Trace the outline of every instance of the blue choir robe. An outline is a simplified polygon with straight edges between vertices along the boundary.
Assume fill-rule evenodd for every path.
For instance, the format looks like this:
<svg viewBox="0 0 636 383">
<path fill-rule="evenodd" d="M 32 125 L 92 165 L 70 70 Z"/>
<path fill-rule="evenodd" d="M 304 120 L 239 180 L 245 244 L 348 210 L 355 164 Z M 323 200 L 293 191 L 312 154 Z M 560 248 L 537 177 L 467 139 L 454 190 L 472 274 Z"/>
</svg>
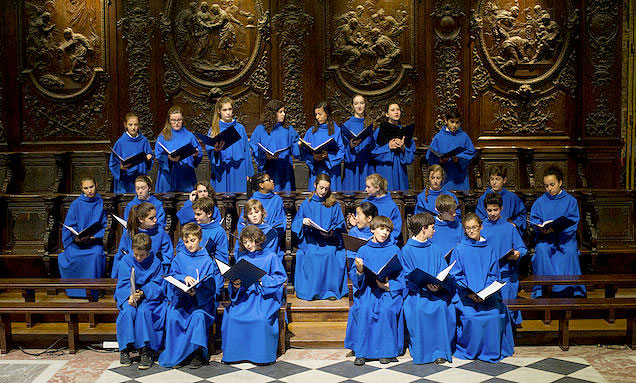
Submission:
<svg viewBox="0 0 636 383">
<path fill-rule="evenodd" d="M 391 150 L 388 143 L 382 146 L 375 145 L 371 152 L 373 157 L 374 171 L 384 177 L 388 182 L 388 191 L 399 190 L 408 190 L 409 186 L 407 169 L 407 165 L 411 164 L 414 160 L 415 146 L 415 142 L 412 138 L 409 146 L 405 143 L 404 151 L 401 149 Z M 380 129 L 376 129 L 373 136 L 374 142 L 377 141 Z"/>
<path fill-rule="evenodd" d="M 504 304 L 499 292 L 492 295 L 483 302 L 477 303 L 467 297 L 471 290 L 476 293 L 500 278 L 498 258 L 485 239 L 477 241 L 464 237 L 454 250 L 451 257 L 451 262 L 458 261 L 450 272 L 457 284 L 457 292 L 453 300 L 458 312 L 455 357 L 462 359 L 476 359 L 493 363 L 512 355 L 514 351 L 514 343 L 511 322 L 508 310 Z"/>
<path fill-rule="evenodd" d="M 282 123 L 277 123 L 273 128 L 269 135 L 266 131 L 264 125 L 261 124 L 256 127 L 251 136 L 249 142 L 253 156 L 258 168 L 258 171 L 265 172 L 272 178 L 275 184 L 275 191 L 295 191 L 295 179 L 293 165 L 293 157 L 299 158 L 300 154 L 300 149 L 298 145 L 299 135 L 293 127 L 284 127 Z M 259 143 L 272 152 L 290 147 L 289 149 L 281 152 L 277 159 L 267 160 L 265 154 L 259 147 Z"/>
<path fill-rule="evenodd" d="M 459 147 L 467 149 L 457 155 L 458 163 L 454 162 L 450 159 L 442 165 L 446 173 L 446 188 L 449 190 L 464 190 L 466 191 L 470 189 L 468 171 L 468 167 L 476 153 L 473 144 L 468 135 L 460 127 L 456 132 L 451 132 L 445 125 L 434 137 L 430 145 L 430 148 L 440 153 L 447 153 Z M 439 158 L 430 152 L 427 152 L 427 160 L 430 165 L 439 164 Z"/>
<path fill-rule="evenodd" d="M 373 236 L 369 226 L 362 228 L 364 229 L 360 229 L 356 226 L 353 226 L 349 231 L 349 235 L 354 237 L 359 238 L 366 240 L 370 240 Z M 346 255 L 348 264 L 347 267 L 350 268 L 354 263 L 355 259 L 357 256 L 357 252 L 348 250 L 346 250 Z M 353 285 L 352 288 L 353 293 L 355 293 L 356 289 L 355 285 Z"/>
<path fill-rule="evenodd" d="M 354 297 L 354 302 L 349 312 L 345 341 L 345 347 L 354 351 L 356 357 L 371 359 L 397 357 L 404 350 L 404 337 L 403 296 L 405 289 L 404 276 L 402 272 L 389 279 L 389 291 L 379 288 L 375 278 L 370 281 L 364 273 L 358 275 L 355 263 L 351 267 L 349 275 L 355 290 Z M 378 270 L 396 254 L 401 259 L 402 255 L 400 249 L 387 241 L 380 243 L 371 241 L 358 250 L 357 256 L 363 260 L 364 265 L 374 270 Z"/>
<path fill-rule="evenodd" d="M 279 237 L 277 236 L 264 245 L 263 243 L 263 252 L 267 253 L 271 252 L 277 255 L 277 259 L 282 263 L 283 262 L 284 252 L 280 248 L 279 241 Z M 265 234 L 273 228 L 267 223 L 263 223 L 257 226 Z M 243 223 L 237 223 L 237 230 L 239 239 L 242 231 L 246 226 L 253 225 L 251 224 L 247 224 Z M 239 254 L 240 248 L 239 240 L 235 240 L 234 253 L 235 257 Z"/>
<path fill-rule="evenodd" d="M 119 349 L 124 350 L 127 346 L 132 344 L 136 350 L 146 346 L 155 351 L 159 351 L 162 347 L 165 313 L 164 297 L 162 284 L 164 272 L 160 261 L 151 251 L 148 257 L 140 263 L 132 256 L 126 257 L 119 265 L 117 286 L 115 292 L 115 298 L 119 310 L 119 314 L 116 320 L 116 330 Z M 128 302 L 131 291 L 131 271 L 134 266 L 135 273 L 135 288 L 144 292 L 141 300 L 137 302 L 136 306 L 131 306 Z"/>
<path fill-rule="evenodd" d="M 425 190 L 418 194 L 417 199 L 416 205 L 414 211 L 414 215 L 420 213 L 428 213 L 436 217 L 439 214 L 436 209 L 436 199 L 441 195 L 448 195 L 452 197 L 457 204 L 456 213 L 456 218 L 461 220 L 461 210 L 457 198 L 455 194 L 445 188 L 445 185 L 442 185 L 441 189 L 436 191 L 430 188 L 426 188 Z"/>
<path fill-rule="evenodd" d="M 152 203 L 156 210 L 157 218 L 157 223 L 162 227 L 166 228 L 166 216 L 165 211 L 163 207 L 163 202 L 152 195 L 149 195 L 149 198 L 145 200 L 141 200 L 136 196 L 126 205 L 123 219 L 127 221 L 130 213 L 133 207 L 138 205 L 144 202 Z"/>
<path fill-rule="evenodd" d="M 244 126 L 235 120 L 229 123 L 222 121 L 219 121 L 220 133 L 232 125 L 242 138 L 232 145 L 216 153 L 213 146 L 206 145 L 206 150 L 210 159 L 211 173 L 210 183 L 214 188 L 216 192 L 247 192 L 247 177 L 251 177 L 254 174 L 248 139 Z"/>
<path fill-rule="evenodd" d="M 320 124 L 317 133 L 312 133 L 313 127 L 308 128 L 303 139 L 314 147 L 320 145 L 328 140 L 332 137 L 336 142 L 338 147 L 338 151 L 334 153 L 328 152 L 328 158 L 323 161 L 315 162 L 312 154 L 305 150 L 301 150 L 301 157 L 309 167 L 308 191 L 315 191 L 315 184 L 316 176 L 321 173 L 325 173 L 329 175 L 331 179 L 331 191 L 342 191 L 341 176 L 341 163 L 344 158 L 345 148 L 342 140 L 340 127 L 334 123 L 334 134 L 330 136 L 328 133 L 328 124 Z"/>
<path fill-rule="evenodd" d="M 188 199 L 184 204 L 184 205 L 176 214 L 179 221 L 180 225 L 184 225 L 191 222 L 196 222 L 193 207 L 193 202 Z M 212 221 L 220 223 L 222 219 L 219 209 L 215 206 L 213 210 L 212 217 Z"/>
<path fill-rule="evenodd" d="M 171 238 L 167 232 L 162 227 L 157 224 L 153 228 L 147 229 L 138 229 L 138 233 L 144 233 L 149 235 L 151 239 L 151 253 L 158 259 L 162 266 L 163 275 L 167 274 L 169 270 L 171 262 L 174 257 L 174 250 Z M 124 258 L 133 257 L 132 241 L 128 230 L 124 230 L 118 247 L 118 250 L 113 259 L 113 264 L 111 274 L 111 278 L 118 278 L 119 265 Z"/>
<path fill-rule="evenodd" d="M 396 243 L 400 238 L 402 231 L 402 217 L 399 209 L 391 197 L 390 192 L 381 197 L 370 196 L 362 202 L 370 202 L 374 204 L 378 211 L 378 215 L 388 217 L 392 222 L 394 227 L 391 236 L 392 243 Z"/>
<path fill-rule="evenodd" d="M 483 227 L 481 234 L 488 242 L 489 246 L 493 248 L 495 255 L 500 258 L 505 254 L 512 249 L 516 250 L 520 252 L 520 258 L 526 255 L 527 249 L 517 229 L 514 225 L 502 218 L 494 222 L 488 219 L 483 222 Z M 516 299 L 519 289 L 519 272 L 518 270 L 519 260 L 513 261 L 508 260 L 502 266 L 500 262 L 500 272 L 501 280 L 507 283 L 500 291 L 503 299 Z M 521 311 L 516 310 L 511 312 L 511 317 L 514 324 L 517 325 L 522 323 Z"/>
<path fill-rule="evenodd" d="M 439 247 L 445 255 L 459 243 L 464 236 L 464 232 L 461 221 L 457 218 L 453 221 L 444 221 L 436 217 L 435 220 L 435 231 L 433 236 L 430 241 Z"/>
<path fill-rule="evenodd" d="M 456 314 L 452 299 L 454 295 L 454 289 L 452 286 L 450 291 L 443 288 L 436 292 L 429 291 L 426 286 L 420 287 L 405 278 L 415 269 L 419 269 L 431 275 L 435 276 L 448 266 L 444 258 L 444 254 L 441 249 L 428 240 L 421 242 L 411 237 L 402 249 L 402 262 L 408 295 L 404 299 L 404 315 L 409 337 L 408 342 L 409 351 L 414 363 L 419 364 L 431 363 L 440 357 L 452 362 L 456 324 Z M 448 276 L 449 287 L 453 285 Z"/>
<path fill-rule="evenodd" d="M 72 202 L 65 218 L 64 224 L 73 228 L 78 232 L 90 226 L 96 222 L 100 222 L 103 228 L 93 236 L 95 240 L 85 243 L 76 243 L 74 234 L 64 227 L 62 231 L 62 241 L 65 249 L 58 257 L 58 264 L 61 278 L 102 278 L 105 270 L 105 255 L 103 245 L 104 232 L 107 225 L 107 218 L 103 206 L 103 199 L 98 193 L 90 199 L 82 194 Z M 86 297 L 85 289 L 66 289 L 67 295 L 74 298 L 82 298 Z"/>
<path fill-rule="evenodd" d="M 223 316 L 221 331 L 222 338 L 223 362 L 249 361 L 253 363 L 271 363 L 276 361 L 279 330 L 278 312 L 283 301 L 283 286 L 287 279 L 285 271 L 274 253 L 265 251 L 259 251 L 250 253 L 243 253 L 237 260 L 244 259 L 267 272 L 259 281 L 247 288 L 241 287 L 237 289 L 230 283 L 228 289 L 231 300 L 231 304 L 227 307 Z"/>
<path fill-rule="evenodd" d="M 215 221 L 208 223 L 199 225 L 202 230 L 202 238 L 199 246 L 204 247 L 209 239 L 211 241 L 215 244 L 213 254 L 209 255 L 218 259 L 226 264 L 229 264 L 229 245 L 226 231 Z M 180 238 L 177 243 L 176 247 L 176 251 L 187 251 L 182 239 Z"/>
<path fill-rule="evenodd" d="M 580 255 L 576 236 L 577 228 L 580 219 L 578 201 L 563 189 L 558 195 L 552 196 L 546 192 L 536 200 L 531 209 L 530 220 L 532 224 L 540 224 L 548 220 L 554 220 L 561 217 L 566 217 L 576 223 L 561 232 L 544 235 L 537 229 L 535 232 L 536 238 L 535 252 L 531 260 L 534 275 L 581 275 L 581 270 L 579 260 Z M 571 286 L 554 285 L 552 289 L 552 296 L 574 297 L 581 297 L 586 295 L 586 289 L 583 285 Z M 542 290 L 540 286 L 534 286 L 532 297 L 537 298 L 542 296 Z"/>
<path fill-rule="evenodd" d="M 158 144 L 155 145 L 155 154 L 158 161 L 158 171 L 155 190 L 159 193 L 168 192 L 188 192 L 192 191 L 196 182 L 195 168 L 200 164 L 203 154 L 202 148 L 196 137 L 184 127 L 178 130 L 172 129 L 172 139 L 168 142 L 161 133 L 156 140 L 171 151 L 178 149 L 189 143 L 200 151 L 198 156 L 190 156 L 177 162 L 169 160 L 167 152 Z"/>
<path fill-rule="evenodd" d="M 302 202 L 292 223 L 291 230 L 297 237 L 299 242 L 296 257 L 296 262 L 294 278 L 294 285 L 297 297 L 304 300 L 325 299 L 331 297 L 342 298 L 347 292 L 346 263 L 346 253 L 343 246 L 341 233 L 345 230 L 343 213 L 338 203 L 329 208 L 322 204 L 324 200 L 313 194 L 309 199 Z M 331 237 L 325 237 L 316 229 L 303 225 L 303 221 L 305 217 L 310 218 L 324 229 L 332 232 Z"/>
<path fill-rule="evenodd" d="M 344 174 L 342 182 L 342 190 L 351 191 L 361 191 L 366 189 L 366 177 L 373 173 L 373 167 L 371 163 L 371 151 L 375 145 L 373 136 L 368 137 L 357 146 L 351 149 L 349 139 L 343 134 L 344 156 Z M 345 126 L 341 129 L 347 129 L 355 134 L 358 134 L 365 129 L 364 122 L 365 119 L 353 116 L 343 124 Z"/>
<path fill-rule="evenodd" d="M 183 283 L 186 276 L 190 276 L 196 279 L 198 272 L 201 279 L 210 276 L 198 285 L 195 290 L 195 296 L 191 296 L 169 283 L 164 282 L 168 304 L 166 309 L 165 328 L 165 345 L 164 350 L 160 355 L 158 361 L 161 366 L 170 367 L 177 365 L 196 350 L 202 347 L 204 357 L 208 356 L 208 340 L 209 328 L 214 321 L 216 313 L 216 304 L 215 297 L 219 295 L 223 285 L 223 279 L 215 262 L 204 248 L 193 253 L 184 248 L 178 251 L 172 263 L 169 275 Z"/>
<path fill-rule="evenodd" d="M 501 214 L 502 218 L 514 224 L 519 232 L 520 233 L 525 232 L 527 224 L 526 212 L 526 208 L 522 201 L 516 194 L 509 191 L 504 187 L 500 193 L 503 203 Z M 478 199 L 476 214 L 483 220 L 487 220 L 488 218 L 484 203 L 486 195 L 493 192 L 492 188 L 488 187 L 484 194 Z"/>
<path fill-rule="evenodd" d="M 122 170 L 120 166 L 121 162 L 112 152 L 109 161 L 109 167 L 114 178 L 113 189 L 114 193 L 135 193 L 135 180 L 137 176 L 146 175 L 152 167 L 153 162 L 152 158 L 128 169 Z M 149 154 L 153 154 L 151 146 L 147 138 L 140 133 L 135 137 L 130 136 L 127 130 L 117 141 L 113 147 L 114 151 L 124 159 L 142 152 Z"/>
<path fill-rule="evenodd" d="M 257 191 L 252 194 L 251 198 L 260 201 L 266 213 L 265 220 L 270 226 L 278 229 L 281 234 L 283 233 L 286 228 L 287 222 L 287 217 L 285 212 L 282 198 L 278 195 L 271 192 L 269 193 L 262 193 Z M 239 213 L 238 224 L 245 223 L 243 215 L 243 208 Z"/>
</svg>

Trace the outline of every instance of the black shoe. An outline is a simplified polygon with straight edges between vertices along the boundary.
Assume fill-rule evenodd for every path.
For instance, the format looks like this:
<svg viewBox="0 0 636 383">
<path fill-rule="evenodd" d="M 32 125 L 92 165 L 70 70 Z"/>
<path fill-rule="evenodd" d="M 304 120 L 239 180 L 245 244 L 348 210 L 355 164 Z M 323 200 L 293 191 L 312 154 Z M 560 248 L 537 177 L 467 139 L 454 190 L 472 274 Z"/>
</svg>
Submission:
<svg viewBox="0 0 636 383">
<path fill-rule="evenodd" d="M 152 355 L 152 351 L 147 348 L 148 347 L 143 347 L 141 351 L 141 358 L 138 367 L 139 370 L 144 370 L 148 369 L 152 366 L 153 362 Z"/>
<path fill-rule="evenodd" d="M 194 355 L 191 362 L 190 361 L 189 368 L 192 369 L 197 369 L 203 366 L 204 360 L 203 356 L 202 349 L 199 349 L 194 352 Z"/>
<path fill-rule="evenodd" d="M 391 362 L 390 358 L 380 358 L 379 361 L 382 364 L 387 364 Z"/>
<path fill-rule="evenodd" d="M 365 365 L 366 360 L 364 359 L 366 358 L 357 357 L 354 361 L 354 365 L 358 366 L 362 366 Z"/>
<path fill-rule="evenodd" d="M 439 357 L 441 358 L 437 358 L 434 362 L 435 364 L 440 365 L 447 362 L 447 360 L 443 358 Z"/>
<path fill-rule="evenodd" d="M 120 365 L 124 367 L 127 367 L 132 365 L 132 361 L 130 357 L 128 349 L 126 349 L 120 351 Z"/>
</svg>

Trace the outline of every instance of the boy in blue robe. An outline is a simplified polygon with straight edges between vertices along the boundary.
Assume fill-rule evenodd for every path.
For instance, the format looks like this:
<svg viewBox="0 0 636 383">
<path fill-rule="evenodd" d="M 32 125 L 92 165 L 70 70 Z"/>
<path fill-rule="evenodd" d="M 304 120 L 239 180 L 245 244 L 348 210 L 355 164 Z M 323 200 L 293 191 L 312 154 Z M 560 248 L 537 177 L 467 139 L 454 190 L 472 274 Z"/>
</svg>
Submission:
<svg viewBox="0 0 636 383">
<path fill-rule="evenodd" d="M 136 177 L 135 182 L 135 190 L 136 196 L 126 205 L 123 218 L 126 222 L 132 208 L 144 202 L 149 202 L 155 206 L 157 214 L 157 221 L 160 226 L 164 228 L 166 227 L 166 215 L 163 206 L 163 202 L 150 193 L 152 190 L 152 180 L 146 175 Z"/>
<path fill-rule="evenodd" d="M 293 164 L 293 157 L 299 158 L 300 154 L 300 149 L 298 145 L 299 136 L 293 126 L 290 126 L 285 123 L 285 108 L 283 102 L 276 100 L 271 100 L 266 105 L 261 119 L 263 123 L 258 125 L 252 133 L 249 142 L 254 159 L 257 164 L 258 171 L 269 174 L 273 180 L 275 187 L 274 191 L 296 191 Z M 273 156 L 262 149 L 259 144 L 274 153 L 279 150 L 283 150 Z"/>
<path fill-rule="evenodd" d="M 208 132 L 208 136 L 214 137 L 232 126 L 237 131 L 241 138 L 236 142 L 228 147 L 225 147 L 225 142 L 221 142 L 214 146 L 205 145 L 210 160 L 211 172 L 210 184 L 214 187 L 217 192 L 247 192 L 246 181 L 253 173 L 252 161 L 248 139 L 244 126 L 235 120 L 233 116 L 233 103 L 231 99 L 227 97 L 222 97 L 215 103 L 214 116 L 212 126 Z"/>
<path fill-rule="evenodd" d="M 283 294 L 283 287 L 287 278 L 285 272 L 275 253 L 262 250 L 261 246 L 265 240 L 265 234 L 257 226 L 249 225 L 240 234 L 241 251 L 236 261 L 244 259 L 267 273 L 261 279 L 250 286 L 243 286 L 241 279 L 231 280 L 228 289 L 231 301 L 231 305 L 227 307 L 224 314 L 221 328 L 223 356 L 222 361 L 228 363 L 244 361 L 260 364 L 275 362 L 276 358 L 279 332 L 278 312 L 284 299 Z"/>
<path fill-rule="evenodd" d="M 301 157 L 309 167 L 308 191 L 313 191 L 315 186 L 316 176 L 322 173 L 329 175 L 331 182 L 331 191 L 342 191 L 341 178 L 341 163 L 344 157 L 345 148 L 342 140 L 340 127 L 336 123 L 329 119 L 331 112 L 330 106 L 326 101 L 322 101 L 313 106 L 316 119 L 314 126 L 305 133 L 304 140 L 314 148 L 318 147 L 330 139 L 333 139 L 337 145 L 337 151 L 324 151 L 313 153 L 301 147 Z"/>
<path fill-rule="evenodd" d="M 436 164 L 428 167 L 428 177 L 427 175 L 428 185 L 423 192 L 418 194 L 414 214 L 424 213 L 428 213 L 435 217 L 438 213 L 436 207 L 436 200 L 439 195 L 448 195 L 452 197 L 457 205 L 456 212 L 456 217 L 461 220 L 461 211 L 458 200 L 454 193 L 446 189 L 444 183 L 446 176 L 445 172 L 441 165 Z"/>
<path fill-rule="evenodd" d="M 184 204 L 182 208 L 176 214 L 177 218 L 182 226 L 187 223 L 196 221 L 193 208 L 193 204 L 198 198 L 207 197 L 214 199 L 217 193 L 208 181 L 198 181 L 195 185 L 194 190 L 190 192 L 188 200 Z M 221 224 L 222 219 L 221 214 L 218 208 L 215 208 L 213 214 L 212 221 Z"/>
<path fill-rule="evenodd" d="M 457 205 L 452 196 L 446 195 L 441 195 L 437 197 L 436 204 L 436 210 L 439 212 L 435 219 L 435 231 L 433 236 L 430 241 L 439 247 L 445 255 L 457 245 L 463 237 L 463 230 L 461 221 L 456 216 Z"/>
<path fill-rule="evenodd" d="M 446 189 L 451 190 L 461 190 L 466 191 L 470 189 L 468 171 L 468 167 L 476 153 L 472 142 L 468 134 L 463 131 L 460 126 L 461 115 L 456 108 L 451 108 L 445 115 L 445 124 L 441 129 L 434 137 L 430 145 L 430 149 L 442 154 L 450 152 L 458 148 L 463 148 L 463 151 L 451 157 L 445 156 L 441 158 L 438 157 L 429 150 L 426 157 L 429 165 L 438 164 L 442 165 L 447 175 Z"/>
<path fill-rule="evenodd" d="M 578 244 L 576 236 L 578 223 L 580 218 L 578 202 L 574 197 L 562 189 L 563 181 L 563 174 L 561 170 L 555 167 L 550 167 L 544 172 L 543 181 L 546 192 L 536 200 L 531 209 L 530 223 L 535 225 L 535 235 L 536 241 L 535 252 L 532 258 L 532 268 L 535 275 L 581 275 Z M 554 285 L 552 289 L 552 295 L 562 297 L 586 297 L 585 287 L 581 285 L 571 286 L 560 286 Z M 539 226 L 550 220 L 555 220 L 564 217 L 574 222 L 571 226 L 566 227 L 559 231 L 552 229 L 544 229 Z M 539 286 L 535 286 L 531 297 L 536 298 L 543 296 L 543 289 Z"/>
<path fill-rule="evenodd" d="M 193 207 L 196 222 L 200 227 L 202 231 L 201 246 L 206 247 L 211 250 L 210 256 L 218 259 L 226 264 L 229 264 L 229 246 L 226 232 L 217 221 L 213 220 L 213 211 L 218 210 L 213 199 L 208 197 L 202 197 L 194 203 Z M 183 250 L 184 242 L 181 238 L 176 245 L 176 251 Z"/>
<path fill-rule="evenodd" d="M 153 152 L 148 140 L 143 134 L 139 132 L 139 121 L 137 116 L 133 113 L 128 113 L 125 117 L 124 126 L 126 130 L 113 146 L 113 150 L 124 159 L 136 155 L 141 152 L 146 153 L 146 161 L 140 163 L 132 167 L 129 165 L 124 166 L 114 153 L 110 153 L 109 166 L 114 179 L 113 188 L 113 193 L 132 193 L 135 189 L 134 183 L 137 176 L 142 175 L 146 175 L 152 167 Z"/>
<path fill-rule="evenodd" d="M 402 243 L 401 233 L 402 229 L 402 217 L 399 209 L 393 200 L 390 194 L 387 190 L 388 182 L 385 178 L 378 174 L 371 174 L 366 179 L 366 191 L 370 196 L 362 202 L 371 202 L 377 207 L 378 215 L 387 217 L 393 222 L 393 230 L 391 234 L 391 239 L 392 243 Z"/>
<path fill-rule="evenodd" d="M 330 188 L 331 180 L 327 174 L 321 173 L 316 177 L 315 192 L 309 198 L 302 202 L 290 228 L 299 240 L 294 277 L 294 285 L 297 297 L 304 300 L 327 299 L 335 300 L 343 297 L 347 291 L 346 264 L 346 252 L 343 246 L 341 233 L 345 230 L 342 209 L 331 192 Z M 312 226 L 312 221 L 321 227 L 324 231 Z"/>
<path fill-rule="evenodd" d="M 172 263 L 169 275 L 188 286 L 194 286 L 200 280 L 196 287 L 185 292 L 171 283 L 166 283 L 166 298 L 169 303 L 166 309 L 165 330 L 165 345 L 164 350 L 160 355 L 158 361 L 161 366 L 172 367 L 184 361 L 188 356 L 192 356 L 189 368 L 200 368 L 208 359 L 208 339 L 209 329 L 213 322 L 216 314 L 216 308 L 215 297 L 219 295 L 223 285 L 223 280 L 215 261 L 201 245 L 202 232 L 200 227 L 194 223 L 188 223 L 182 228 L 181 235 L 184 245 L 177 253 Z"/>
<path fill-rule="evenodd" d="M 371 227 L 373 238 L 358 250 L 357 255 L 349 273 L 352 282 L 356 290 L 354 297 L 354 302 L 349 312 L 345 341 L 345 348 L 351 349 L 355 354 L 356 358 L 354 362 L 356 366 L 364 365 L 367 359 L 379 359 L 380 363 L 385 364 L 392 362 L 397 362 L 397 356 L 404 351 L 404 320 L 402 308 L 405 283 L 402 270 L 396 270 L 383 281 L 377 279 L 369 275 L 363 268 L 366 267 L 377 272 L 395 256 L 401 259 L 402 254 L 399 248 L 390 242 L 390 234 L 393 229 L 390 219 L 383 216 L 377 216 L 372 220 Z"/>
<path fill-rule="evenodd" d="M 267 213 L 260 201 L 253 199 L 249 199 L 245 205 L 243 213 L 242 220 L 237 225 L 237 230 L 239 237 L 243 229 L 251 225 L 257 226 L 263 233 L 267 234 L 271 230 L 277 230 L 266 223 Z M 262 249 L 265 253 L 272 252 L 276 254 L 278 259 L 282 264 L 284 254 L 279 245 L 279 238 L 278 231 L 275 231 L 276 234 L 266 243 L 261 244 Z M 235 258 L 240 249 L 240 241 L 236 240 L 234 248 L 234 252 Z"/>
<path fill-rule="evenodd" d="M 58 264 L 61 278 L 102 278 L 105 270 L 105 256 L 103 244 L 103 237 L 107 222 L 106 214 L 103 208 L 103 199 L 97 192 L 97 186 L 93 177 L 88 176 L 81 179 L 82 194 L 72 202 L 65 218 L 64 225 L 72 228 L 79 233 L 97 222 L 102 226 L 101 230 L 89 237 L 80 238 L 67 228 L 62 228 L 62 238 L 64 250 L 58 257 Z M 72 298 L 86 298 L 86 291 L 82 289 L 66 289 L 67 295 Z M 93 295 L 97 295 L 97 291 L 92 291 Z"/>
<path fill-rule="evenodd" d="M 510 316 L 507 308 L 503 302 L 499 290 L 483 300 L 476 294 L 500 278 L 499 267 L 499 258 L 481 235 L 482 223 L 479 217 L 473 213 L 468 213 L 465 218 L 464 225 L 466 236 L 453 250 L 450 263 L 457 262 L 451 270 L 451 274 L 457 283 L 457 292 L 453 301 L 458 312 L 456 349 L 453 355 L 460 359 L 478 359 L 482 361 L 493 363 L 512 355 L 514 351 L 514 343 Z"/>
<path fill-rule="evenodd" d="M 120 351 L 120 365 L 129 367 L 132 363 L 129 353 L 131 349 L 138 350 L 141 356 L 138 368 L 142 370 L 150 368 L 153 362 L 152 355 L 162 347 L 165 308 L 163 302 L 163 272 L 159 258 L 155 257 L 151 250 L 151 238 L 146 234 L 140 233 L 134 236 L 131 245 L 133 256 L 124 258 L 119 264 L 118 279 L 115 295 L 115 299 L 120 312 L 116 321 L 117 340 Z"/>
<path fill-rule="evenodd" d="M 372 151 L 374 167 L 374 172 L 379 174 L 388 180 L 388 190 L 409 190 L 407 166 L 414 161 L 415 146 L 415 142 L 412 137 L 394 138 L 384 145 L 380 146 L 376 144 Z M 385 115 L 389 124 L 400 126 L 401 110 L 400 105 L 393 103 L 388 105 Z M 381 128 L 375 130 L 373 137 L 375 143 L 377 142 Z"/>
<path fill-rule="evenodd" d="M 446 279 L 448 285 L 434 284 L 418 285 L 408 278 L 410 273 L 417 269 L 425 272 L 432 276 L 436 276 L 448 266 L 442 251 L 430 241 L 434 232 L 435 220 L 433 216 L 427 213 L 420 213 L 413 216 L 409 222 L 409 230 L 415 234 L 402 249 L 402 262 L 408 293 L 404 300 L 404 315 L 409 337 L 408 342 L 409 351 L 414 364 L 434 363 L 439 364 L 452 360 L 456 327 L 456 318 L 455 307 L 452 303 L 454 292 L 450 278 Z"/>
<path fill-rule="evenodd" d="M 171 192 L 189 192 L 193 187 L 196 182 L 195 168 L 200 164 L 202 157 L 202 148 L 199 142 L 195 136 L 183 126 L 183 115 L 180 106 L 174 106 L 169 109 L 166 122 L 162 131 L 157 138 L 155 149 L 155 154 L 159 165 L 156 182 L 156 190 L 158 193 Z M 194 154 L 185 158 L 170 156 L 168 151 L 172 152 L 188 144 L 197 149 Z"/>
<path fill-rule="evenodd" d="M 360 191 L 364 189 L 366 177 L 372 172 L 373 168 L 371 161 L 371 151 L 375 145 L 372 135 L 362 140 L 351 137 L 344 133 L 347 129 L 351 134 L 358 135 L 371 124 L 371 120 L 366 117 L 366 100 L 362 95 L 358 94 L 353 97 L 352 104 L 354 115 L 347 120 L 341 130 L 343 133 L 343 143 L 345 147 L 343 186 L 343 190 L 350 191 Z"/>
<path fill-rule="evenodd" d="M 501 196 L 503 205 L 502 206 L 501 215 L 503 219 L 508 221 L 515 225 L 519 233 L 523 235 L 527 227 L 526 208 L 520 198 L 515 194 L 507 190 L 504 186 L 507 181 L 507 168 L 502 166 L 496 166 L 491 169 L 489 177 L 490 186 L 479 199 L 477 204 L 476 213 L 483 221 L 489 217 L 486 211 L 484 202 L 488 194 L 493 193 L 497 193 Z"/>
<path fill-rule="evenodd" d="M 484 200 L 488 219 L 483 222 L 483 229 L 481 234 L 487 241 L 499 258 L 501 280 L 507 283 L 502 287 L 501 292 L 503 299 L 516 299 L 519 288 L 519 274 L 518 269 L 519 259 L 527 253 L 527 249 L 516 227 L 511 223 L 505 220 L 501 214 L 503 201 L 501 196 L 496 193 L 489 193 Z M 511 312 L 511 317 L 515 326 L 520 326 L 522 321 L 521 313 L 519 310 Z M 504 259 L 501 258 L 511 250 L 513 250 L 513 254 Z"/>
</svg>

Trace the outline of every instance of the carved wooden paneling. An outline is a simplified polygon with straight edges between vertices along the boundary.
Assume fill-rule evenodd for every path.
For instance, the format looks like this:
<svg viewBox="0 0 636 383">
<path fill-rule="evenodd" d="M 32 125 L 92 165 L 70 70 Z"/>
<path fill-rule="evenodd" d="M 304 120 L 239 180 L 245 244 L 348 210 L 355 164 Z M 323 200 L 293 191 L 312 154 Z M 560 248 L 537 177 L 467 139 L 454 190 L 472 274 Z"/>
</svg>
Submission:
<svg viewBox="0 0 636 383">
<path fill-rule="evenodd" d="M 502 167 L 506 169 L 507 173 L 507 182 L 505 186 L 508 189 L 518 189 L 522 187 L 521 176 L 519 170 L 521 167 L 517 152 L 510 150 L 505 150 L 489 151 L 485 149 L 482 152 L 480 164 L 475 166 L 481 166 L 482 184 L 484 188 L 489 187 L 489 175 L 492 168 L 497 167 Z"/>
<path fill-rule="evenodd" d="M 32 193 L 47 192 L 56 193 L 61 191 L 60 188 L 63 180 L 65 168 L 65 160 L 67 156 L 63 153 L 38 153 L 32 152 L 21 154 L 20 173 L 23 177 L 21 181 L 22 186 L 20 191 L 26 193 Z"/>
<path fill-rule="evenodd" d="M 635 247 L 636 233 L 635 209 L 634 192 L 600 191 L 596 193 L 596 201 L 595 208 L 599 218 L 598 223 L 598 232 L 599 248 L 620 248 L 622 249 Z"/>
<path fill-rule="evenodd" d="M 535 190 L 544 190 L 543 179 L 543 175 L 546 169 L 553 166 L 558 168 L 564 173 L 563 188 L 571 188 L 575 186 L 575 181 L 571 179 L 568 164 L 568 154 L 561 151 L 547 151 L 545 152 L 535 152 L 533 164 L 533 172 L 535 176 Z"/>
<path fill-rule="evenodd" d="M 5 245 L 5 252 L 9 252 L 13 254 L 29 254 L 31 255 L 42 254 L 47 250 L 44 245 L 51 211 L 47 209 L 43 196 L 13 196 L 7 199 L 7 224 L 8 241 Z"/>
<path fill-rule="evenodd" d="M 112 175 L 108 168 L 108 161 L 110 154 L 107 152 L 72 152 L 70 156 L 71 167 L 69 187 L 69 192 L 80 192 L 80 181 L 83 177 L 92 176 L 95 180 L 97 184 L 97 189 L 100 194 L 110 191 L 112 184 Z"/>
</svg>

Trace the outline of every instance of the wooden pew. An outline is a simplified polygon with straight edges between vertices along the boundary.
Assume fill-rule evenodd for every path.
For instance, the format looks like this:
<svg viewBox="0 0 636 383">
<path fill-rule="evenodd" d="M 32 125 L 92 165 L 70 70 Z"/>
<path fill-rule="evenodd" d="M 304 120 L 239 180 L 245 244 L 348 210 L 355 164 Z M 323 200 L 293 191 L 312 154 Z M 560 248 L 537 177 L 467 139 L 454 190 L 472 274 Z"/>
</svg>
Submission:
<svg viewBox="0 0 636 383">
<path fill-rule="evenodd" d="M 601 287 L 605 288 L 605 297 L 610 298 L 614 298 L 618 288 L 636 287 L 636 274 L 587 274 L 585 275 L 557 275 L 553 276 L 543 275 L 535 275 L 529 276 L 520 281 L 520 287 L 524 289 L 530 289 L 534 286 L 544 286 L 544 296 L 551 294 L 551 286 L 556 285 L 584 285 L 587 287 Z"/>
</svg>

